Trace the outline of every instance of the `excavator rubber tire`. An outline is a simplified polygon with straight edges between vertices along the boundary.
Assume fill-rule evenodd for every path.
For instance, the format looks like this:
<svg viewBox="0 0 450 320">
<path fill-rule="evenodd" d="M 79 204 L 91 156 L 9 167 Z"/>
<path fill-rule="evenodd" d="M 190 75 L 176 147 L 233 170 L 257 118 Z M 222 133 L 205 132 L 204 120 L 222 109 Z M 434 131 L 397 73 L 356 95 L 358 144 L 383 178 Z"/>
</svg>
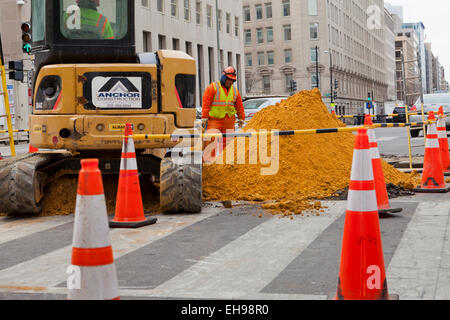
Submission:
<svg viewBox="0 0 450 320">
<path fill-rule="evenodd" d="M 190 213 L 197 213 L 201 212 L 202 204 L 202 164 L 183 164 L 178 162 L 174 162 L 171 158 L 165 158 L 161 160 L 160 179 L 160 207 L 163 212 L 168 213 L 179 213 L 183 212 Z"/>
<path fill-rule="evenodd" d="M 36 168 L 41 165 L 49 161 L 49 156 L 37 154 L 28 154 L 2 161 L 0 165 L 0 213 L 4 213 L 13 215 L 26 214 L 38 214 L 42 209 L 40 201 L 43 194 L 43 178 Z"/>
</svg>

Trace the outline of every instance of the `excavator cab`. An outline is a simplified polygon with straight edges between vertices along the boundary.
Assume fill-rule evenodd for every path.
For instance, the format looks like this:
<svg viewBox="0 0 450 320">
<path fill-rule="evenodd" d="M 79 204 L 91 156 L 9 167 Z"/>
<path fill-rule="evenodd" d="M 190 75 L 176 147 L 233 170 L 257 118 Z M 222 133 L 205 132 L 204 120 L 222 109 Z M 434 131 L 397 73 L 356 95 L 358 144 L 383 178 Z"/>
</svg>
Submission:
<svg viewBox="0 0 450 320">
<path fill-rule="evenodd" d="M 32 52 L 35 56 L 39 67 L 45 65 L 59 63 L 136 63 L 134 9 L 134 1 L 120 0 L 32 0 L 31 24 L 33 47 Z"/>
<path fill-rule="evenodd" d="M 127 0 L 31 0 L 31 30 L 35 75 L 33 83 L 33 111 L 29 118 L 30 144 L 35 148 L 51 150 L 0 162 L 0 208 L 5 208 L 6 213 L 37 213 L 41 211 L 47 185 L 52 181 L 56 181 L 63 175 L 71 174 L 76 175 L 80 169 L 80 160 L 86 158 L 99 158 L 102 173 L 118 174 L 120 170 L 121 154 L 125 124 L 131 123 L 135 134 L 170 134 L 181 128 L 191 134 L 202 125 L 196 121 L 195 96 L 196 63 L 192 57 L 181 51 L 164 50 L 148 53 L 136 53 L 135 38 L 135 1 Z M 160 181 L 160 199 L 162 212 L 197 212 L 201 211 L 202 195 L 201 163 L 176 163 L 170 157 L 178 143 L 168 138 L 135 141 L 137 161 L 140 175 L 151 177 L 148 181 Z M 183 156 L 199 159 L 190 151 Z"/>
</svg>

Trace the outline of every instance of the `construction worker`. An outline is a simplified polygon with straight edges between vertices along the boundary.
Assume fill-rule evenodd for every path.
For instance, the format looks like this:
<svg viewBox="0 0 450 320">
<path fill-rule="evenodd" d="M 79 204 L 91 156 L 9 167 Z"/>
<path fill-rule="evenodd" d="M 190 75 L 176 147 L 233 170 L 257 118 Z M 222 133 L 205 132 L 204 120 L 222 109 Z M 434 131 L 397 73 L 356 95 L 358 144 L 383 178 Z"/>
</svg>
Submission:
<svg viewBox="0 0 450 320">
<path fill-rule="evenodd" d="M 210 132 L 212 131 L 225 133 L 230 132 L 234 132 L 237 113 L 239 126 L 242 129 L 245 119 L 245 114 L 241 96 L 234 84 L 237 79 L 235 67 L 229 66 L 223 70 L 220 81 L 211 83 L 205 91 L 203 98 L 202 113 L 202 124 L 204 129 Z M 224 138 L 222 146 L 219 150 L 221 152 L 226 144 L 226 138 Z M 215 157 L 215 149 L 211 155 Z"/>
<path fill-rule="evenodd" d="M 83 39 L 89 38 L 94 39 L 114 39 L 114 32 L 109 21 L 106 16 L 100 14 L 97 10 L 97 8 L 100 4 L 100 0 L 76 0 L 77 5 L 80 7 L 81 25 L 81 30 L 76 30 L 81 32 L 70 33 L 70 38 L 77 38 L 81 37 Z M 65 21 L 67 21 L 67 15 L 65 15 Z M 67 26 L 65 22 L 66 28 L 70 30 Z"/>
</svg>

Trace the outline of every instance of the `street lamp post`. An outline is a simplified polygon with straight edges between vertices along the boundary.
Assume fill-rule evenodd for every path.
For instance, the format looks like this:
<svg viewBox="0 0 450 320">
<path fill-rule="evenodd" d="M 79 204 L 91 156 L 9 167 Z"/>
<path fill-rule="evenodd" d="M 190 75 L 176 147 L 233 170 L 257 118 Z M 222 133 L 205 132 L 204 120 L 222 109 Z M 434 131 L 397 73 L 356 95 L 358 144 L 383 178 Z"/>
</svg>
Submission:
<svg viewBox="0 0 450 320">
<path fill-rule="evenodd" d="M 319 88 L 320 90 L 319 81 L 319 65 L 318 58 L 319 60 L 318 46 L 315 47 L 316 57 L 316 88 Z"/>
<path fill-rule="evenodd" d="M 331 50 L 325 50 L 324 52 L 325 54 L 329 54 L 330 60 L 330 101 L 330 107 L 333 107 L 333 101 L 334 103 L 333 96 L 334 94 L 333 89 L 333 82 L 332 65 L 332 55 Z"/>
</svg>

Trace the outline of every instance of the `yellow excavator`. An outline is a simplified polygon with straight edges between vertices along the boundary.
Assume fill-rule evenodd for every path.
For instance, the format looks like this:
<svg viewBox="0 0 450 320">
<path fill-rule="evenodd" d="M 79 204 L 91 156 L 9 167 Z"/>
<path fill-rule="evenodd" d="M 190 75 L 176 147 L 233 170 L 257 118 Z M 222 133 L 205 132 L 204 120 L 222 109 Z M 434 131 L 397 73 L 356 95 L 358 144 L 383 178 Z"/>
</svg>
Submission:
<svg viewBox="0 0 450 320">
<path fill-rule="evenodd" d="M 195 60 L 182 51 L 160 50 L 155 53 L 136 53 L 135 38 L 135 1 L 121 0 L 31 0 L 31 35 L 35 74 L 33 81 L 33 111 L 29 118 L 30 144 L 45 151 L 23 155 L 0 162 L 0 212 L 11 214 L 35 214 L 41 211 L 47 185 L 65 175 L 79 173 L 81 159 L 94 157 L 100 159 L 100 168 L 103 173 L 118 173 L 120 169 L 121 152 L 125 123 L 132 123 L 135 134 L 170 134 L 180 128 L 192 133 L 202 125 L 196 121 L 195 97 L 196 69 Z M 196 161 L 193 149 L 181 151 L 175 148 L 178 143 L 168 139 L 135 141 L 138 166 L 141 176 L 160 183 L 160 209 L 165 212 L 200 212 L 202 204 L 202 164 Z M 193 161 L 174 161 L 172 155 L 173 149 L 182 157 Z"/>
</svg>

